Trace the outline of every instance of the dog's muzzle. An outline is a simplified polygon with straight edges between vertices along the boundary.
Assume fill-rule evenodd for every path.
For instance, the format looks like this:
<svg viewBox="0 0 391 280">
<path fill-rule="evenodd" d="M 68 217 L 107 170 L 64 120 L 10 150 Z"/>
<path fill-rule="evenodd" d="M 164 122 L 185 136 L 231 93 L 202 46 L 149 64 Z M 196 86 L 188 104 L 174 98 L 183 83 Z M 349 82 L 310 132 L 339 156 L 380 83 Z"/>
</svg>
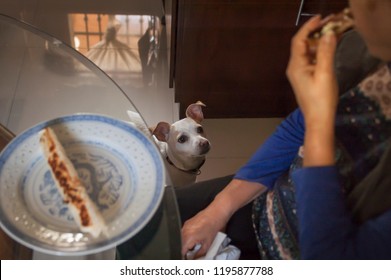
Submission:
<svg viewBox="0 0 391 280">
<path fill-rule="evenodd" d="M 200 155 L 203 155 L 208 153 L 210 149 L 211 145 L 210 145 L 209 141 L 205 140 L 207 141 L 200 141 L 199 143 Z"/>
</svg>

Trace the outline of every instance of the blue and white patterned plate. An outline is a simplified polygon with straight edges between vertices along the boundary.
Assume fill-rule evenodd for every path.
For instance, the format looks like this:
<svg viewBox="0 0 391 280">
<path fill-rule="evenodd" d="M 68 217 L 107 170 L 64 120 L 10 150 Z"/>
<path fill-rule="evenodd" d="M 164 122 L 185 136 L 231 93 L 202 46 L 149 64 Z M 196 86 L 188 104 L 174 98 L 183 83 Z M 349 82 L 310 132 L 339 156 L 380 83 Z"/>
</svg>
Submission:
<svg viewBox="0 0 391 280">
<path fill-rule="evenodd" d="M 55 119 L 37 125 L 20 134 L 9 143 L 0 155 L 0 226 L 14 239 L 32 249 L 45 253 L 60 255 L 80 255 L 96 253 L 113 247 L 129 239 L 142 229 L 152 217 L 161 202 L 165 180 L 164 166 L 159 152 L 154 143 L 141 132 L 128 123 L 105 116 L 92 114 L 76 114 Z M 91 198 L 101 211 L 107 226 L 107 236 L 93 237 L 79 230 L 55 185 L 39 144 L 38 132 L 46 126 L 50 126 L 54 130 L 85 185 Z"/>
</svg>

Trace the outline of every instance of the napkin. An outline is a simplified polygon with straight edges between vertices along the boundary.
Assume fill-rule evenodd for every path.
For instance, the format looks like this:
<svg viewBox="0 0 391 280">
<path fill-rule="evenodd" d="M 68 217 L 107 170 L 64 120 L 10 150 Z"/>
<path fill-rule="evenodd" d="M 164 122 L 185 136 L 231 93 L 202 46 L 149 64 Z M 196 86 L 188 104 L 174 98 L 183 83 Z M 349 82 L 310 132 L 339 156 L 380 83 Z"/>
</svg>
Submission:
<svg viewBox="0 0 391 280">
<path fill-rule="evenodd" d="M 229 237 L 224 233 L 218 232 L 215 238 L 205 256 L 197 258 L 197 260 L 235 260 L 239 259 L 240 255 L 240 250 L 234 246 L 229 244 L 231 241 Z M 194 259 L 194 257 L 197 252 L 201 247 L 201 244 L 197 244 L 193 250 L 189 251 L 186 255 L 186 259 L 190 260 Z"/>
</svg>

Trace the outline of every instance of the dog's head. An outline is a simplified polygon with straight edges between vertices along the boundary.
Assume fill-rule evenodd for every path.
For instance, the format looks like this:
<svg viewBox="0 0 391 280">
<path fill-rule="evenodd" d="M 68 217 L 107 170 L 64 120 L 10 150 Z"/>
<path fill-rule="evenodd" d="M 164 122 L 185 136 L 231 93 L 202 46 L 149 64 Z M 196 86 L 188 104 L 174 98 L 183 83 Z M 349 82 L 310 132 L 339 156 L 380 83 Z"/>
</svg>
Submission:
<svg viewBox="0 0 391 280">
<path fill-rule="evenodd" d="M 171 125 L 165 122 L 159 122 L 152 132 L 155 137 L 160 141 L 167 143 L 167 153 L 171 160 L 179 161 L 182 166 L 187 168 L 200 163 L 200 161 L 204 160 L 205 156 L 209 151 L 211 146 L 209 141 L 206 137 L 201 123 L 204 119 L 202 109 L 205 105 L 199 101 L 196 103 L 189 105 L 186 111 L 186 118 L 180 120 L 172 124 Z"/>
</svg>

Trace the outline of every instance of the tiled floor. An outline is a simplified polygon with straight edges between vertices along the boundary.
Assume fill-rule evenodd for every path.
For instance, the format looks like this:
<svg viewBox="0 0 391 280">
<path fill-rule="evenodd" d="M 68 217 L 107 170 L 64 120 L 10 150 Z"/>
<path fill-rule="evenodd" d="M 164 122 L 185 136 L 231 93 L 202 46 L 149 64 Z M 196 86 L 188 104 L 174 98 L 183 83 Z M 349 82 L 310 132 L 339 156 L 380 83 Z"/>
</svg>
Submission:
<svg viewBox="0 0 391 280">
<path fill-rule="evenodd" d="M 164 13 L 161 0 L 112 0 L 108 1 L 104 0 L 87 1 L 73 0 L 0 0 L 0 13 L 20 19 L 30 24 L 72 46 L 77 47 L 74 38 L 79 30 L 73 27 L 78 25 L 72 20 L 75 14 L 89 14 L 89 24 L 99 14 L 107 19 L 107 15 L 121 15 L 118 20 L 125 15 L 144 15 L 148 18 L 153 14 L 159 21 Z M 206 112 L 204 124 L 205 130 L 212 144 L 212 148 L 198 180 L 203 180 L 232 173 L 243 164 L 254 151 L 274 129 L 281 119 L 209 119 Z M 117 69 L 111 65 L 100 65 L 106 72 L 122 89 L 141 113 L 148 124 L 152 127 L 160 121 L 172 122 L 178 118 L 178 108 L 174 101 L 174 90 L 168 86 L 168 70 L 169 38 L 164 35 L 170 34 L 169 30 L 165 30 L 164 26 L 158 25 L 157 29 L 160 33 L 158 41 L 160 51 L 158 57 L 160 62 L 153 72 L 153 77 L 145 75 L 147 82 L 143 82 L 141 73 L 136 74 L 128 73 L 123 68 Z M 105 37 L 101 37 L 98 43 L 91 43 L 91 47 L 95 46 L 94 51 L 111 63 L 115 58 L 107 53 L 113 52 L 113 45 L 107 47 L 104 41 Z M 144 26 L 137 34 L 136 38 L 132 37 L 133 43 L 130 44 L 130 52 L 135 55 L 139 54 L 138 41 L 145 32 Z M 114 52 L 120 61 L 131 61 L 130 56 L 122 55 L 117 48 Z M 122 25 L 115 38 L 123 43 L 127 41 L 119 37 L 124 28 L 122 21 Z M 15 61 L 5 59 L 9 64 L 2 69 L 11 69 L 14 65 Z M 86 54 L 88 50 L 81 42 L 79 48 L 82 53 Z M 7 73 L 2 73 L 2 79 L 12 79 L 12 77 L 7 78 Z M 137 25 L 138 29 L 143 25 L 139 22 L 130 21 Z M 90 25 L 90 33 L 97 32 Z M 105 34 L 107 26 L 103 26 L 102 33 Z M 125 104 L 118 104 L 118 108 L 122 108 Z M 79 20 L 79 25 L 83 26 L 84 22 Z M 0 90 L 4 90 L 3 86 L 0 82 Z M 63 104 L 52 104 L 56 106 L 63 106 Z M 121 62 L 116 64 L 120 68 Z M 107 104 L 98 104 L 105 107 Z M 108 102 L 106 99 L 100 102 Z M 122 44 L 119 44 L 121 51 Z"/>
</svg>

